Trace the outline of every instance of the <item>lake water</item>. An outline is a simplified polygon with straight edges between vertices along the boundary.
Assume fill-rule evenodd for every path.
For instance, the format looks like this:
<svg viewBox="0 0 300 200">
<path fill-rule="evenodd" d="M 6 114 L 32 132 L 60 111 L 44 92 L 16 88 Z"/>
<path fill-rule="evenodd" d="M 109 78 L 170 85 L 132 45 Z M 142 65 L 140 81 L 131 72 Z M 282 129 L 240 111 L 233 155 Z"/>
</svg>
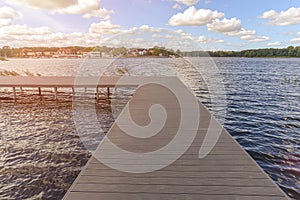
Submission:
<svg viewBox="0 0 300 200">
<path fill-rule="evenodd" d="M 204 103 L 224 126 L 250 154 L 255 160 L 288 195 L 300 200 L 300 59 L 279 59 L 213 58 L 196 58 L 182 59 L 148 58 L 146 59 L 120 59 L 116 60 L 100 59 L 81 60 L 77 59 L 12 59 L 7 62 L 0 62 L 0 74 L 4 75 L 12 72 L 23 76 L 28 75 L 55 76 L 76 76 L 79 71 L 84 68 L 85 75 L 94 76 L 104 72 L 108 74 L 147 75 L 172 76 L 177 75 L 191 88 L 200 101 Z M 50 90 L 41 100 L 36 91 L 28 89 L 19 96 L 19 100 L 16 105 L 11 99 L 10 89 L 2 89 L 0 95 L 0 194 L 0 199 L 46 199 L 61 199 L 88 159 L 90 155 L 82 143 L 76 131 L 72 109 L 72 96 L 64 90 L 60 91 L 60 102 L 53 101 L 53 95 Z M 103 100 L 96 104 L 97 117 L 102 126 L 102 134 L 106 133 L 114 121 L 110 101 Z M 123 107 L 129 99 L 134 90 L 126 89 L 114 94 L 111 100 L 116 107 Z M 102 137 L 90 141 L 96 146 Z"/>
</svg>

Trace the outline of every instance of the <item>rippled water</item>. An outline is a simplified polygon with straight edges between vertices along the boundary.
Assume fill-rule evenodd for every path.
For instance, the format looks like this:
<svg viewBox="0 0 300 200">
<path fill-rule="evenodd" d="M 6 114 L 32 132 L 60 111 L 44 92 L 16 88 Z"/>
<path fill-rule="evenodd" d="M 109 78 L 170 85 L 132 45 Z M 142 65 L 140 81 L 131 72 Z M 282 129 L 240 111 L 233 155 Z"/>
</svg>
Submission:
<svg viewBox="0 0 300 200">
<path fill-rule="evenodd" d="M 221 70 L 221 76 L 224 77 L 228 103 L 227 115 L 224 121 L 224 126 L 250 154 L 256 161 L 271 177 L 283 190 L 296 199 L 300 199 L 300 59 L 214 59 Z"/>
<path fill-rule="evenodd" d="M 126 75 L 178 75 L 187 85 L 191 87 L 197 96 L 214 114 L 225 127 L 263 168 L 282 189 L 295 199 L 300 199 L 300 82 L 300 59 L 254 59 L 232 58 L 215 58 L 213 62 L 210 58 L 190 58 L 188 64 L 186 60 L 180 59 L 120 59 L 111 63 L 111 60 L 90 60 L 86 61 L 77 59 L 66 60 L 62 59 L 29 60 L 17 59 L 6 62 L 0 62 L 0 71 L 14 71 L 21 75 L 36 74 L 44 76 L 75 76 L 80 65 L 92 65 L 94 70 L 85 72 L 89 75 L 98 74 L 103 71 L 104 66 L 110 65 L 108 73 L 116 72 L 120 68 L 130 72 Z M 10 99 L 11 95 L 2 90 L 0 102 L 0 154 L 0 199 L 10 199 L 43 198 L 60 199 L 64 194 L 90 156 L 77 135 L 73 119 L 71 95 L 62 91 L 59 103 L 54 102 L 51 92 L 41 100 L 36 91 L 28 90 L 22 94 L 18 103 L 14 104 Z M 103 135 L 107 131 L 113 122 L 112 111 L 109 101 L 104 100 L 96 104 L 96 108 L 98 119 L 103 128 Z M 116 107 L 125 105 L 133 91 L 127 90 L 118 92 L 111 100 Z M 213 69 L 214 63 L 219 67 L 217 71 Z M 95 145 L 101 137 L 91 142 Z M 224 91 L 219 88 L 224 85 Z"/>
</svg>

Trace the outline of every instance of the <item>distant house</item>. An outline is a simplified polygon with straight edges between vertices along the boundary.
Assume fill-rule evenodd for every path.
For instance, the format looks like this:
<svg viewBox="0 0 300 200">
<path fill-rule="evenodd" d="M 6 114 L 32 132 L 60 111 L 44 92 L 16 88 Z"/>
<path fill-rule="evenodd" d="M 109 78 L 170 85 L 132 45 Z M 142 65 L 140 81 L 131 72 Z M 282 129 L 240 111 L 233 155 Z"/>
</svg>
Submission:
<svg viewBox="0 0 300 200">
<path fill-rule="evenodd" d="M 71 49 L 60 48 L 57 53 L 59 54 L 57 55 L 71 55 L 72 53 Z"/>
<path fill-rule="evenodd" d="M 27 56 L 30 57 L 34 57 L 36 55 L 35 52 L 31 51 L 32 52 L 27 52 Z"/>
<path fill-rule="evenodd" d="M 147 54 L 147 50 L 143 49 L 139 49 L 138 52 L 140 56 L 148 55 Z"/>
<path fill-rule="evenodd" d="M 43 55 L 46 57 L 50 57 L 49 58 L 53 56 L 54 54 L 54 52 L 49 51 L 45 51 L 44 53 L 43 51 Z"/>
<path fill-rule="evenodd" d="M 127 53 L 127 55 L 135 57 L 142 56 L 144 56 L 148 54 L 148 51 L 145 49 L 130 49 Z"/>
<path fill-rule="evenodd" d="M 136 57 L 140 55 L 139 54 L 138 49 L 130 49 L 127 53 L 127 55 Z"/>
<path fill-rule="evenodd" d="M 93 51 L 88 53 L 88 57 L 93 58 L 98 58 L 102 57 L 101 54 L 101 52 L 99 51 Z"/>
<path fill-rule="evenodd" d="M 32 49 L 22 49 L 22 57 L 28 57 L 26 58 L 31 57 L 35 57 L 36 54 L 35 53 Z"/>
</svg>

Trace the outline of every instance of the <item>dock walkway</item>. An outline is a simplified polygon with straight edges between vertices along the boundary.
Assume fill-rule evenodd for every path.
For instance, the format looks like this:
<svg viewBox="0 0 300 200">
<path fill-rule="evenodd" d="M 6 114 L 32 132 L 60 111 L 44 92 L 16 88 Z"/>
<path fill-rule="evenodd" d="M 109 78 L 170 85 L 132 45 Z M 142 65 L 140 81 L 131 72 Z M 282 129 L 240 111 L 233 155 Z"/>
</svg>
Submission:
<svg viewBox="0 0 300 200">
<path fill-rule="evenodd" d="M 141 160 L 129 159 L 124 162 L 119 160 L 123 155 L 110 154 L 108 146 L 103 149 L 108 148 L 104 156 L 100 147 L 90 159 L 65 196 L 65 200 L 99 199 L 104 200 L 152 200 L 156 199 L 163 200 L 180 200 L 218 199 L 222 200 L 231 199 L 255 199 L 259 200 L 268 199 L 278 200 L 289 199 L 286 195 L 268 176 L 216 120 L 204 106 L 194 98 L 198 106 L 193 109 L 199 109 L 200 115 L 200 120 L 196 122 L 198 126 L 196 132 L 196 136 L 185 152 L 170 151 L 169 154 L 178 154 L 179 159 L 167 166 L 156 171 L 144 173 L 132 173 L 115 170 L 99 161 L 99 157 L 105 159 L 110 164 L 118 164 L 129 171 L 140 168 Z M 185 102 L 183 107 L 172 100 L 172 93 L 168 93 L 163 86 L 152 84 L 138 88 L 129 103 L 131 116 L 138 124 L 145 126 L 150 123 L 148 112 L 153 102 L 158 102 L 164 106 L 168 115 L 167 120 L 162 131 L 149 139 L 137 139 L 125 134 L 119 125 L 126 124 L 127 114 L 122 112 L 110 130 L 105 139 L 110 141 L 119 147 L 131 152 L 144 153 L 159 149 L 166 145 L 175 137 L 184 106 L 189 106 L 191 102 Z M 214 131 L 220 131 L 220 136 L 216 144 L 205 137 L 211 123 L 215 123 Z M 171 81 L 185 96 L 193 96 L 178 79 L 174 77 Z M 206 157 L 199 159 L 199 150 L 204 147 L 212 150 Z M 161 163 L 156 160 L 151 161 L 144 160 L 149 169 Z M 192 131 L 187 126 L 184 130 L 187 138 Z M 195 123 L 195 119 L 188 115 L 184 115 L 188 121 Z M 162 162 L 166 162 L 162 153 Z"/>
</svg>

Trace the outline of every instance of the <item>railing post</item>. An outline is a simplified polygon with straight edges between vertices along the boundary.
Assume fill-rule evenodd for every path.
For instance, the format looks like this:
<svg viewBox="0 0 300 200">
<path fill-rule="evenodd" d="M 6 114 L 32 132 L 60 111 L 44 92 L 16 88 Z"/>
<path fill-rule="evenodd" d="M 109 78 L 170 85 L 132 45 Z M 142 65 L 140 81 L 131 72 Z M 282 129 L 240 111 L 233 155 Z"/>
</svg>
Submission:
<svg viewBox="0 0 300 200">
<path fill-rule="evenodd" d="M 17 102 L 16 89 L 14 86 L 13 89 L 14 101 Z"/>
<path fill-rule="evenodd" d="M 72 92 L 74 98 L 75 95 L 75 89 L 76 88 L 72 87 Z"/>
<path fill-rule="evenodd" d="M 58 99 L 58 94 L 57 87 L 54 87 L 54 93 L 56 102 Z"/>
<path fill-rule="evenodd" d="M 97 85 L 96 90 L 96 100 L 99 100 L 99 87 Z"/>
</svg>

